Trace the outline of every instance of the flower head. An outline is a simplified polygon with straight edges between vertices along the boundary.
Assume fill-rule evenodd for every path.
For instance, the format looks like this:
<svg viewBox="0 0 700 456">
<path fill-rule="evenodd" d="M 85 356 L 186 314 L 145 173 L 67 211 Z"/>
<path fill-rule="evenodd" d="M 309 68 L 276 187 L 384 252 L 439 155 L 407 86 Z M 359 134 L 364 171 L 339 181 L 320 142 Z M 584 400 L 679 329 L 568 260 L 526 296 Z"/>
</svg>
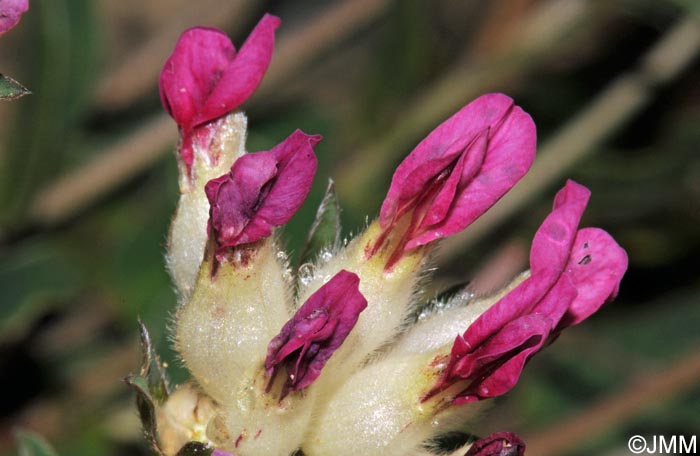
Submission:
<svg viewBox="0 0 700 456">
<path fill-rule="evenodd" d="M 15 26 L 19 21 L 22 14 L 29 9 L 28 0 L 0 0 L 0 36 Z"/>
<path fill-rule="evenodd" d="M 405 214 L 411 214 L 410 224 L 404 236 L 403 250 L 409 250 L 460 231 L 472 223 L 508 191 L 528 170 L 534 158 L 536 143 L 536 131 L 532 119 L 507 96 L 500 94 L 487 94 L 470 103 L 430 133 L 406 158 L 395 171 L 389 190 L 381 208 L 380 221 L 383 230 L 390 230 Z"/>
<path fill-rule="evenodd" d="M 360 279 L 356 274 L 342 270 L 310 297 L 284 326 L 279 334 L 269 344 L 265 365 L 271 383 L 280 367 L 284 366 L 287 372 L 287 379 L 281 396 L 286 396 L 287 391 L 297 391 L 310 385 L 320 374 L 322 369 L 330 357 L 341 345 L 353 328 L 361 311 L 367 307 L 367 301 L 359 290 Z"/>
<path fill-rule="evenodd" d="M 225 34 L 217 29 L 202 27 L 196 27 L 186 30 L 179 39 L 172 54 L 166 62 L 160 76 L 160 95 L 164 108 L 174 119 L 181 130 L 182 142 L 181 156 L 188 167 L 192 165 L 193 159 L 192 141 L 196 128 L 221 117 L 234 110 L 250 97 L 261 81 L 271 60 L 274 44 L 274 32 L 281 22 L 278 18 L 268 14 L 263 17 L 238 52 Z"/>
<path fill-rule="evenodd" d="M 454 399 L 453 404 L 475 401 L 504 394 L 514 386 L 527 360 L 567 326 L 578 323 L 592 314 L 603 304 L 616 296 L 621 278 L 627 267 L 627 253 L 605 232 L 596 228 L 576 230 L 590 194 L 585 187 L 570 181 L 557 195 L 552 213 L 546 218 L 534 237 L 530 259 L 531 267 L 530 276 L 486 311 L 454 341 L 445 372 L 431 391 L 426 395 L 426 399 L 456 383 L 468 379 L 468 384 Z"/>
<path fill-rule="evenodd" d="M 236 160 L 228 173 L 209 181 L 204 188 L 210 204 L 210 214 L 209 229 L 217 244 L 217 252 L 222 253 L 228 248 L 257 241 L 271 235 L 272 229 L 287 222 L 303 203 L 311 187 L 317 164 L 313 148 L 321 139 L 319 135 L 311 136 L 297 130 L 281 143 L 269 151 L 246 154 Z"/>
</svg>

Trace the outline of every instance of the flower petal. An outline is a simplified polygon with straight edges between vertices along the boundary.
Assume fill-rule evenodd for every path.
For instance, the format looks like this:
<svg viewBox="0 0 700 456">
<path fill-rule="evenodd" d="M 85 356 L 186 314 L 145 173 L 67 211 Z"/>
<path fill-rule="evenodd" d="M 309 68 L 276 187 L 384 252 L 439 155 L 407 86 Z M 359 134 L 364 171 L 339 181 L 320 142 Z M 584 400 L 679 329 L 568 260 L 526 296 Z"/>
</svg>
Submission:
<svg viewBox="0 0 700 456">
<path fill-rule="evenodd" d="M 524 456 L 525 452 L 526 446 L 522 439 L 515 434 L 508 432 L 494 433 L 473 443 L 470 448 L 464 456 Z"/>
<path fill-rule="evenodd" d="M 471 380 L 468 386 L 455 397 L 453 404 L 458 405 L 504 394 L 516 384 L 526 360 L 544 346 L 553 323 L 548 319 L 535 315 L 526 315 L 508 323 L 480 347 L 473 349 L 464 340 L 454 344 L 445 374 L 428 395 L 441 391 L 461 380 Z"/>
<path fill-rule="evenodd" d="M 529 169 L 534 159 L 536 147 L 536 128 L 530 116 L 517 106 L 512 106 L 502 118 L 488 128 L 486 151 L 478 169 L 473 175 L 460 180 L 459 188 L 447 216 L 440 222 L 427 228 L 406 245 L 407 250 L 456 233 L 470 225 L 495 203 L 522 178 Z"/>
<path fill-rule="evenodd" d="M 186 30 L 179 39 L 172 54 L 166 62 L 160 76 L 160 94 L 163 105 L 187 136 L 195 127 L 216 119 L 234 110 L 248 98 L 258 86 L 270 62 L 274 46 L 274 33 L 280 22 L 279 18 L 271 15 L 265 15 L 252 32 L 238 54 L 226 33 L 213 28 L 197 27 Z"/>
<path fill-rule="evenodd" d="M 0 0 L 0 36 L 15 26 L 19 21 L 22 14 L 29 9 L 28 0 Z"/>
<path fill-rule="evenodd" d="M 220 117 L 235 109 L 251 96 L 260 83 L 270 63 L 274 47 L 274 34 L 281 22 L 276 16 L 266 14 L 260 21 L 243 44 L 235 58 L 224 71 L 210 95 L 194 119 L 194 124 L 200 124 Z"/>
<path fill-rule="evenodd" d="M 566 269 L 566 273 L 578 292 L 578 296 L 570 306 L 558 329 L 577 324 L 595 312 L 606 302 L 615 298 L 619 290 L 621 280 L 627 268 L 628 260 L 626 253 L 606 231 L 596 228 L 585 228 L 578 231 Z"/>
<path fill-rule="evenodd" d="M 487 94 L 471 102 L 429 134 L 406 158 L 397 168 L 380 213 L 380 225 L 387 230 L 393 222 L 410 210 L 424 210 L 426 215 L 410 234 L 404 250 L 411 249 L 462 230 L 482 214 L 522 177 L 530 166 L 534 158 L 536 138 L 535 127 L 530 116 L 514 105 L 512 99 L 502 94 Z M 433 201 L 425 201 L 426 195 L 432 195 Z M 425 204 L 427 208 L 416 208 Z"/>
<path fill-rule="evenodd" d="M 237 245 L 254 242 L 271 235 L 272 228 L 286 223 L 299 208 L 310 190 L 317 164 L 313 148 L 320 140 L 321 136 L 311 136 L 297 130 L 284 141 L 269 151 L 246 154 L 235 161 L 229 173 L 208 182 L 204 188 L 210 204 L 210 214 L 209 229 L 216 240 L 219 251 Z"/>
<path fill-rule="evenodd" d="M 236 50 L 227 35 L 221 31 L 213 28 L 203 27 L 194 27 L 183 32 L 178 41 L 173 52 L 166 62 L 161 72 L 159 83 L 161 101 L 166 110 L 184 131 L 189 132 L 194 125 L 194 120 L 218 83 L 222 74 L 236 56 Z"/>
<path fill-rule="evenodd" d="M 280 332 L 269 344 L 265 365 L 271 383 L 281 366 L 285 366 L 287 378 L 283 392 L 283 396 L 289 391 L 297 391 L 310 385 L 320 374 L 323 367 L 331 356 L 341 345 L 356 323 L 360 313 L 367 307 L 367 301 L 359 290 L 359 277 L 355 274 L 342 269 L 307 300 L 284 326 Z"/>
<path fill-rule="evenodd" d="M 530 254 L 530 263 L 532 274 L 547 274 L 554 278 L 553 283 L 563 271 L 568 260 L 572 245 L 574 241 L 581 218 L 590 196 L 590 191 L 583 186 L 569 179 L 564 187 L 556 195 L 552 211 L 546 218 L 534 236 Z"/>
</svg>

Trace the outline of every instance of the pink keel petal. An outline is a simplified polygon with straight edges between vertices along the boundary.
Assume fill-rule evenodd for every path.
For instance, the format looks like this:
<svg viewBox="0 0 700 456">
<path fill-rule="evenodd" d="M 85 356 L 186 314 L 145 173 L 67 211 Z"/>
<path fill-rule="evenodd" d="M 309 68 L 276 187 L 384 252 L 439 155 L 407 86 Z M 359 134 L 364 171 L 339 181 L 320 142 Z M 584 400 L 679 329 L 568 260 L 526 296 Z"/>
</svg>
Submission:
<svg viewBox="0 0 700 456">
<path fill-rule="evenodd" d="M 22 14 L 29 9 L 28 0 L 0 0 L 0 36 L 15 26 L 19 21 Z"/>
<path fill-rule="evenodd" d="M 317 161 L 312 149 L 322 137 L 306 135 L 298 129 L 284 141 L 269 151 L 246 154 L 234 162 L 230 172 L 206 183 L 205 192 L 210 204 L 210 216 L 209 227 L 211 234 L 215 237 L 219 251 L 242 244 L 254 242 L 271 235 L 272 229 L 287 222 L 299 208 L 310 191 L 317 165 Z"/>
<path fill-rule="evenodd" d="M 285 367 L 287 374 L 287 380 L 284 387 L 283 396 L 289 391 L 297 391 L 310 385 L 320 374 L 323 367 L 331 356 L 341 345 L 356 323 L 360 312 L 366 308 L 367 302 L 359 290 L 359 278 L 356 274 L 342 270 L 310 297 L 284 326 L 281 331 L 269 344 L 265 365 L 271 383 L 281 366 Z"/>
<path fill-rule="evenodd" d="M 499 433 L 494 433 L 482 439 L 480 439 L 473 444 L 464 456 L 524 456 L 526 447 L 525 443 L 515 434 L 507 432 L 501 432 Z"/>
<path fill-rule="evenodd" d="M 552 322 L 540 316 L 526 315 L 510 322 L 478 348 L 471 350 L 464 343 L 454 344 L 468 350 L 460 355 L 453 349 L 444 379 L 435 388 L 433 392 L 439 391 L 462 379 L 468 379 L 472 381 L 465 390 L 458 394 L 452 403 L 457 405 L 503 394 L 511 389 L 516 383 L 527 359 L 535 353 L 543 346 L 552 327 Z"/>
</svg>

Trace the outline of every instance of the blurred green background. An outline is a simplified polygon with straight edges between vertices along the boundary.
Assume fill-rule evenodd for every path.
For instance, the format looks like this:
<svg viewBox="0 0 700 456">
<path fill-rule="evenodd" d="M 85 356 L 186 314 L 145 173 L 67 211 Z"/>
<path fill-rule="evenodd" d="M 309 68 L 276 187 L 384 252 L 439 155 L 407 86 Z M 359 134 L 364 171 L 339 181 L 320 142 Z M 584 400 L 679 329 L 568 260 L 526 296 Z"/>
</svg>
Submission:
<svg viewBox="0 0 700 456">
<path fill-rule="evenodd" d="M 581 326 L 571 329 L 530 363 L 517 387 L 469 430 L 479 436 L 506 429 L 524 436 L 531 456 L 628 454 L 626 444 L 631 435 L 697 435 L 700 428 L 700 123 L 700 8 L 695 0 L 411 0 L 277 1 L 229 0 L 33 0 L 19 26 L 0 38 L 0 71 L 24 83 L 34 94 L 0 107 L 0 455 L 16 453 L 13 432 L 19 427 L 41 433 L 64 455 L 146 455 L 131 393 L 120 380 L 140 365 L 136 318 L 143 318 L 176 379 L 186 378 L 169 347 L 167 330 L 176 300 L 163 263 L 163 246 L 178 194 L 175 158 L 176 126 L 161 112 L 156 79 L 180 32 L 190 25 L 211 25 L 226 29 L 238 46 L 265 11 L 282 17 L 273 63 L 258 93 L 243 106 L 249 117 L 248 151 L 266 149 L 298 128 L 325 136 L 317 150 L 319 169 L 311 196 L 283 233 L 290 251 L 297 253 L 330 176 L 336 180 L 346 234 L 355 232 L 376 215 L 395 165 L 435 126 L 473 98 L 492 90 L 506 93 L 533 116 L 538 127 L 539 153 L 531 174 L 487 216 L 441 249 L 434 290 L 462 281 L 496 284 L 526 267 L 529 240 L 549 208 L 554 194 L 570 176 L 594 192 L 583 224 L 604 227 L 627 249 L 631 262 L 618 299 Z"/>
</svg>

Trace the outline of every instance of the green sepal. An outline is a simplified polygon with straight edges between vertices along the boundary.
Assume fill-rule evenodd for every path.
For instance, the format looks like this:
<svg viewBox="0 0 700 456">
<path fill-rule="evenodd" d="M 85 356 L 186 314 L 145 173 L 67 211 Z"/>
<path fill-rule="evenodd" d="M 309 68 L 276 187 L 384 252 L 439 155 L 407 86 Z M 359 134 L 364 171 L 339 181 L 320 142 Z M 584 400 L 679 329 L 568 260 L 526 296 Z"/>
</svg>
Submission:
<svg viewBox="0 0 700 456">
<path fill-rule="evenodd" d="M 147 440 L 158 454 L 165 455 L 158 442 L 157 429 L 157 424 L 156 405 L 149 391 L 148 381 L 145 377 L 131 375 L 124 379 L 126 384 L 136 391 L 137 395 L 136 399 L 137 407 L 145 435 Z"/>
<path fill-rule="evenodd" d="M 140 319 L 138 321 L 143 358 L 141 367 L 138 375 L 130 375 L 124 379 L 125 383 L 137 392 L 136 402 L 143 429 L 147 440 L 159 454 L 164 454 L 158 442 L 157 425 L 157 416 L 156 407 L 164 403 L 170 395 L 170 388 L 166 373 L 154 348 L 148 330 Z"/>
<path fill-rule="evenodd" d="M 213 453 L 214 449 L 200 442 L 194 442 L 194 441 L 186 444 L 179 450 L 176 456 L 209 456 Z"/>
<path fill-rule="evenodd" d="M 329 183 L 324 196 L 317 211 L 316 215 L 306 239 L 300 258 L 300 264 L 308 263 L 324 249 L 337 250 L 340 244 L 341 236 L 341 231 L 340 208 L 333 181 L 329 178 Z"/>
<path fill-rule="evenodd" d="M 14 79 L 6 75 L 0 74 L 0 100 L 5 100 L 10 101 L 18 99 L 22 97 L 31 93 L 27 88 Z"/>
<path fill-rule="evenodd" d="M 58 456 L 58 454 L 42 436 L 33 432 L 24 430 L 18 430 L 13 433 L 17 442 L 19 456 Z"/>
<path fill-rule="evenodd" d="M 148 330 L 140 319 L 138 321 L 143 359 L 139 376 L 147 379 L 149 392 L 156 404 L 163 404 L 168 398 L 171 392 L 169 381 L 165 370 L 153 346 Z"/>
</svg>

